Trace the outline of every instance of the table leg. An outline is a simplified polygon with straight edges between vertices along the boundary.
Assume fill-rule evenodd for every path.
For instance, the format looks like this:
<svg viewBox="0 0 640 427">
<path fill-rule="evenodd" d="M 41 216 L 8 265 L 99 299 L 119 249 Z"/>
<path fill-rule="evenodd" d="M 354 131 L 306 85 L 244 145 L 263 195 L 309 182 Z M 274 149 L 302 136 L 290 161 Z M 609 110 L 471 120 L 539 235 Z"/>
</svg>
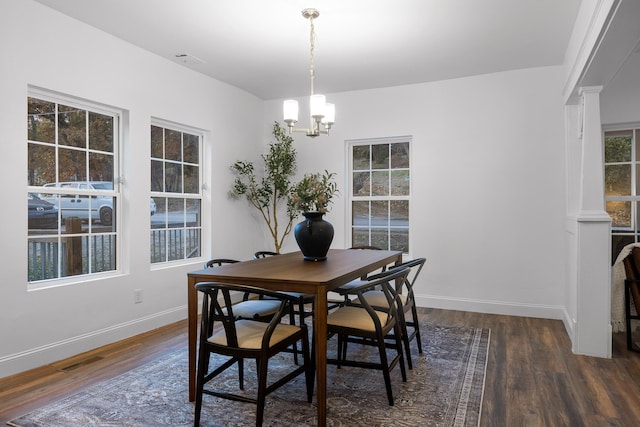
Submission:
<svg viewBox="0 0 640 427">
<path fill-rule="evenodd" d="M 195 400 L 196 383 L 196 371 L 197 337 L 197 325 L 198 321 L 197 314 L 197 292 L 195 288 L 196 280 L 193 278 L 189 277 L 188 282 L 188 287 L 187 291 L 188 303 L 188 374 L 189 382 L 188 386 L 189 394 L 189 401 L 191 402 Z"/>
<path fill-rule="evenodd" d="M 326 390 L 327 350 L 327 290 L 318 287 L 315 298 L 315 304 L 314 329 L 313 334 L 315 341 L 316 378 L 317 420 L 317 425 L 322 427 L 326 426 L 327 409 L 326 404 L 326 400 L 327 394 Z"/>
</svg>

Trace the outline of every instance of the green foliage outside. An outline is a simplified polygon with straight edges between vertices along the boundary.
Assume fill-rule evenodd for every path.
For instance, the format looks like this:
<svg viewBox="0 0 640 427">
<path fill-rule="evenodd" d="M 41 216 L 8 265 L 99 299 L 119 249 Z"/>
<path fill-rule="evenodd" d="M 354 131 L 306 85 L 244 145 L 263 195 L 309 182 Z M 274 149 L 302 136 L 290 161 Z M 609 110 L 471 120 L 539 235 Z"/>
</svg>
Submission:
<svg viewBox="0 0 640 427">
<path fill-rule="evenodd" d="M 607 165 L 605 168 L 605 190 L 608 195 L 630 195 L 631 173 L 631 165 L 630 165 L 632 149 L 631 150 L 632 138 L 629 134 L 629 136 L 609 136 L 605 137 L 604 151 L 605 157 L 605 163 L 609 164 L 612 163 L 624 162 L 628 164 L 616 165 Z"/>
</svg>

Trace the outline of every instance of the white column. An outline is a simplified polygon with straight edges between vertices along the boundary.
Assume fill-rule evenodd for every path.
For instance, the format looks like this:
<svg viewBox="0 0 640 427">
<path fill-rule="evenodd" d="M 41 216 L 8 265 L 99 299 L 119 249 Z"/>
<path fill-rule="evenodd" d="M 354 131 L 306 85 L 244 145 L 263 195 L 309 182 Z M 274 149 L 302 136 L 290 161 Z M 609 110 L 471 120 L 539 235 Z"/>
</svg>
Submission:
<svg viewBox="0 0 640 427">
<path fill-rule="evenodd" d="M 611 220 L 605 209 L 604 194 L 604 167 L 602 130 L 601 125 L 599 96 L 602 86 L 581 88 L 579 93 L 582 101 L 582 152 L 579 208 L 576 218 L 577 279 L 576 322 L 573 343 L 573 351 L 578 354 L 606 357 L 611 357 L 610 291 L 611 283 L 610 263 L 611 243 L 610 231 Z"/>
</svg>

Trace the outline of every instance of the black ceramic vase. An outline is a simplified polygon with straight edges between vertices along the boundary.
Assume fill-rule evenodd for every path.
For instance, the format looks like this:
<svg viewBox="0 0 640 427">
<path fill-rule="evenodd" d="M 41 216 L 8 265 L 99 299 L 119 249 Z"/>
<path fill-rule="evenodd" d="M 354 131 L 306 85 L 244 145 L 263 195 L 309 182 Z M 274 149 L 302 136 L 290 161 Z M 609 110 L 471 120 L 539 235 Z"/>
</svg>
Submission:
<svg viewBox="0 0 640 427">
<path fill-rule="evenodd" d="M 334 230 L 332 224 L 322 218 L 325 213 L 319 212 L 303 212 L 305 220 L 297 224 L 294 229 L 294 234 L 296 241 L 302 252 L 305 260 L 314 261 L 322 261 L 327 259 L 327 253 L 333 240 Z"/>
</svg>

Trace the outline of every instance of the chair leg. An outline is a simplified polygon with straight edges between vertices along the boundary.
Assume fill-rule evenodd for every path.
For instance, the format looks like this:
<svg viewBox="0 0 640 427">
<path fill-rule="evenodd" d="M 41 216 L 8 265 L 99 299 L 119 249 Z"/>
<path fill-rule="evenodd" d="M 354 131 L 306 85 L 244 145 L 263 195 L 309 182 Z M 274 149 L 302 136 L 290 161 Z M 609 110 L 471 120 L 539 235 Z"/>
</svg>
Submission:
<svg viewBox="0 0 640 427">
<path fill-rule="evenodd" d="M 197 392 L 196 397 L 195 411 L 194 422 L 194 427 L 199 427 L 200 425 L 200 420 L 202 404 L 202 391 L 199 386 Z"/>
<path fill-rule="evenodd" d="M 239 388 L 244 391 L 244 359 L 240 358 L 237 361 L 238 366 L 239 382 Z"/>
<path fill-rule="evenodd" d="M 314 328 L 312 329 L 311 340 L 311 348 L 310 352 L 311 366 L 314 373 L 314 378 L 315 376 L 316 363 L 315 352 L 315 351 L 316 329 Z"/>
<path fill-rule="evenodd" d="M 256 416 L 256 427 L 261 427 L 263 422 L 264 416 L 264 409 L 266 397 L 266 390 L 267 372 L 268 358 L 262 358 L 256 361 L 257 368 L 258 382 L 258 388 Z"/>
<path fill-rule="evenodd" d="M 389 366 L 384 343 L 384 340 L 378 340 L 379 345 L 378 346 L 380 357 L 380 361 L 382 369 L 389 405 L 392 406 L 394 405 L 394 401 L 391 383 L 390 373 Z M 399 351 L 402 352 L 401 348 Z"/>
<path fill-rule="evenodd" d="M 343 341 L 342 350 L 341 360 L 346 360 L 347 358 L 347 348 L 349 337 L 348 335 L 344 335 L 343 337 Z"/>
<path fill-rule="evenodd" d="M 292 343 L 292 349 L 294 360 L 295 365 L 298 365 L 298 351 L 297 342 Z M 290 307 L 290 313 L 289 311 L 290 317 L 290 323 L 291 325 L 295 325 L 295 310 L 293 304 L 291 304 Z"/>
<path fill-rule="evenodd" d="M 400 335 L 402 332 L 400 325 L 396 322 L 395 329 L 395 337 L 397 352 L 399 359 L 400 368 L 403 382 L 407 381 L 406 371 L 404 363 L 404 359 L 402 349 L 402 341 Z M 409 364 L 411 367 L 410 361 Z"/>
<path fill-rule="evenodd" d="M 312 403 L 314 384 L 315 370 L 315 366 L 311 359 L 309 351 L 309 345 L 308 340 L 305 336 L 301 339 L 302 343 L 303 356 L 305 367 L 305 376 L 307 392 L 307 397 L 308 403 Z"/>
<path fill-rule="evenodd" d="M 344 337 L 342 334 L 338 334 L 337 339 L 337 360 L 340 361 L 344 360 L 343 355 L 343 350 L 342 350 L 344 343 Z M 341 365 L 339 362 L 337 365 L 337 369 L 341 369 Z"/>
<path fill-rule="evenodd" d="M 399 322 L 401 326 L 399 329 L 401 330 L 402 336 L 403 345 L 405 349 L 408 367 L 410 370 L 414 368 L 413 367 L 411 358 L 411 354 L 410 343 L 407 328 L 407 324 L 405 319 L 404 312 L 399 312 Z"/>
<path fill-rule="evenodd" d="M 414 304 L 411 309 L 412 313 L 413 321 L 413 325 L 410 326 L 412 326 L 414 330 L 418 348 L 419 353 L 421 354 L 423 353 L 421 339 L 417 309 L 414 302 Z"/>
<path fill-rule="evenodd" d="M 349 338 L 349 336 L 347 335 L 342 334 L 338 334 L 338 339 L 337 358 L 339 361 L 343 361 L 347 359 L 347 346 Z M 341 364 L 338 364 L 337 367 L 338 369 L 341 368 Z"/>
<path fill-rule="evenodd" d="M 630 309 L 631 305 L 631 301 L 630 288 L 629 283 L 625 283 L 625 312 L 626 328 L 627 348 L 629 351 L 633 351 L 632 335 L 631 330 L 631 311 Z"/>
<path fill-rule="evenodd" d="M 200 351 L 198 362 L 197 375 L 197 383 L 195 408 L 194 427 L 198 427 L 200 424 L 201 410 L 202 406 L 202 402 L 204 383 L 204 379 L 207 374 L 207 370 L 209 365 L 210 353 L 207 351 Z"/>
</svg>

